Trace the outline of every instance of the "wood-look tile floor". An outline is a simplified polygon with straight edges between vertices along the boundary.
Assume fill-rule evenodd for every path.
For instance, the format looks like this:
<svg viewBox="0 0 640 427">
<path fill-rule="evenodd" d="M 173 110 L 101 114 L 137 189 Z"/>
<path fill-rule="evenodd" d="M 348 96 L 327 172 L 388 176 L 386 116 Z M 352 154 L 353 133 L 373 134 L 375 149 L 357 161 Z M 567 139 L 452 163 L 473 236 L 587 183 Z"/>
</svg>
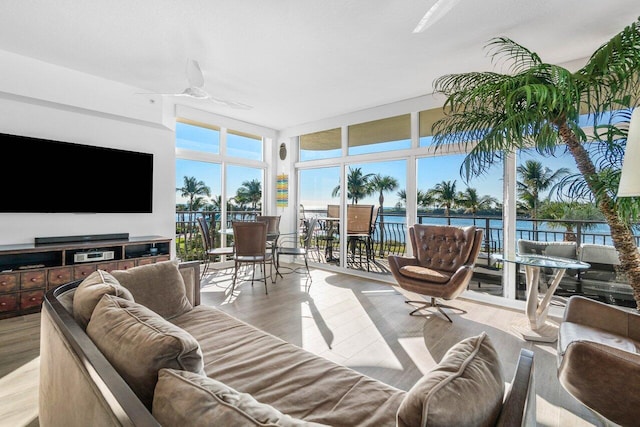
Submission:
<svg viewBox="0 0 640 427">
<path fill-rule="evenodd" d="M 231 269 L 210 272 L 202 283 L 202 304 L 215 306 L 259 328 L 310 351 L 407 391 L 421 376 L 438 363 L 449 348 L 460 340 L 486 331 L 499 352 L 506 380 L 511 381 L 520 348 L 527 348 L 535 352 L 535 381 L 538 426 L 602 426 L 606 425 L 578 403 L 561 388 L 556 376 L 556 344 L 543 344 L 524 341 L 511 328 L 511 323 L 525 315 L 520 311 L 458 298 L 449 304 L 467 311 L 463 313 L 449 310 L 454 323 L 449 323 L 439 313 L 423 317 L 409 316 L 410 307 L 403 301 L 407 298 L 394 287 L 381 282 L 320 270 L 312 270 L 313 280 L 310 284 L 303 274 L 287 273 L 274 284 L 268 283 L 268 296 L 262 282 L 239 282 L 231 295 Z M 39 313 L 0 321 L 0 426 L 37 426 Z"/>
</svg>

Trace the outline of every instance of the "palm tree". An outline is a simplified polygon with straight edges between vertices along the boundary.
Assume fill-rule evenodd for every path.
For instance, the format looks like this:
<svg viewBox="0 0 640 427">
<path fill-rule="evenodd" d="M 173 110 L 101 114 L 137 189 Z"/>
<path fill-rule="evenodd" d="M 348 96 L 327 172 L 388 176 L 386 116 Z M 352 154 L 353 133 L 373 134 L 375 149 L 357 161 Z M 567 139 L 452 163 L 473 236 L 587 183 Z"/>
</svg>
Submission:
<svg viewBox="0 0 640 427">
<path fill-rule="evenodd" d="M 260 202 L 262 198 L 262 192 L 261 183 L 258 179 L 254 179 L 250 181 L 244 181 L 241 185 L 237 190 L 235 199 L 237 203 L 242 204 L 250 203 L 253 210 L 257 210 L 257 207 Z"/>
<path fill-rule="evenodd" d="M 477 189 L 468 187 L 464 192 L 460 192 L 458 196 L 458 203 L 465 208 L 465 213 L 471 213 L 475 217 L 479 210 L 485 210 L 489 209 L 494 205 L 498 203 L 497 199 L 489 195 L 479 196 L 477 190 Z"/>
<path fill-rule="evenodd" d="M 435 201 L 439 207 L 444 207 L 445 209 L 444 213 L 446 217 L 450 217 L 450 209 L 456 205 L 458 201 L 456 190 L 456 180 L 452 181 L 443 181 L 435 185 L 433 189 L 429 191 L 429 194 L 433 196 Z"/>
<path fill-rule="evenodd" d="M 575 233 L 576 222 L 579 221 L 582 230 L 587 230 L 595 228 L 595 223 L 587 221 L 594 220 L 603 220 L 602 214 L 594 205 L 589 203 L 546 201 L 540 206 L 539 213 L 541 219 L 552 219 L 558 221 L 551 221 L 546 224 L 551 228 L 565 227 L 564 241 L 576 241 L 577 237 Z"/>
<path fill-rule="evenodd" d="M 353 169 L 349 166 L 349 172 L 347 178 L 347 198 L 351 200 L 353 204 L 357 204 L 359 200 L 371 194 L 371 190 L 369 184 L 369 180 L 373 177 L 373 173 L 363 174 L 361 168 L 359 167 Z M 340 186 L 338 185 L 332 190 L 332 197 L 337 197 L 340 193 Z"/>
<path fill-rule="evenodd" d="M 434 197 L 430 192 L 421 190 L 417 190 L 417 206 L 426 209 L 434 203 Z M 400 206 L 405 205 L 406 207 L 406 190 L 402 189 L 396 193 L 401 202 L 402 203 L 398 202 Z"/>
<path fill-rule="evenodd" d="M 544 63 L 538 55 L 510 39 L 502 37 L 492 39 L 487 45 L 494 60 L 507 59 L 512 75 L 493 72 L 475 72 L 445 75 L 435 81 L 435 93 L 446 96 L 444 108 L 446 116 L 433 125 L 434 143 L 437 150 L 445 144 L 464 143 L 469 151 L 460 170 L 468 177 L 482 174 L 493 164 L 519 149 L 534 148 L 542 155 L 552 155 L 563 146 L 571 154 L 592 195 L 599 210 L 603 213 L 610 228 L 614 246 L 620 255 L 621 267 L 629 278 L 637 306 L 640 310 L 640 253 L 635 244 L 628 217 L 624 219 L 615 195 L 599 178 L 596 167 L 584 144 L 588 139 L 579 122 L 581 109 L 588 110 L 595 127 L 609 111 L 619 109 L 621 105 L 636 107 L 639 93 L 638 72 L 640 68 L 640 19 L 624 29 L 595 51 L 583 67 L 574 72 L 553 64 Z M 609 150 L 613 156 L 625 150 Z"/>
<path fill-rule="evenodd" d="M 528 202 L 531 206 L 530 217 L 535 220 L 537 216 L 541 193 L 550 189 L 550 193 L 554 192 L 560 179 L 569 173 L 569 169 L 563 167 L 553 172 L 550 168 L 543 166 L 541 162 L 534 160 L 527 160 L 524 165 L 517 166 L 517 172 L 521 179 L 517 183 L 517 189 L 520 197 Z"/>
<path fill-rule="evenodd" d="M 384 256 L 384 217 L 383 212 L 384 192 L 393 191 L 398 187 L 398 181 L 394 177 L 388 176 L 383 176 L 380 174 L 376 174 L 370 179 L 369 185 L 372 192 L 379 192 L 379 207 L 378 214 L 380 226 L 380 256 Z"/>
<path fill-rule="evenodd" d="M 203 200 L 203 196 L 211 196 L 210 189 L 203 181 L 199 181 L 194 177 L 183 176 L 183 187 L 176 188 L 176 191 L 179 191 L 181 196 L 188 198 L 187 206 L 187 210 L 193 211 L 202 206 Z"/>
</svg>

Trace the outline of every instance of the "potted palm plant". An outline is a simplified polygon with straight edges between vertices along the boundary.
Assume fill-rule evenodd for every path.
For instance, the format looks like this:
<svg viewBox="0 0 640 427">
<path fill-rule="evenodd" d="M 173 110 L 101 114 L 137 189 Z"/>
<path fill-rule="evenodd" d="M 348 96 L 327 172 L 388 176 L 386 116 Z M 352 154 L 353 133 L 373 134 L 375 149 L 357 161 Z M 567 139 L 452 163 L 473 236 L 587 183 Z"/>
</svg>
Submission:
<svg viewBox="0 0 640 427">
<path fill-rule="evenodd" d="M 622 268 L 629 278 L 636 303 L 640 309 L 640 254 L 635 243 L 630 223 L 638 211 L 638 198 L 627 199 L 623 202 L 616 197 L 617 179 L 604 179 L 585 144 L 590 141 L 579 123 L 581 113 L 586 111 L 596 127 L 612 112 L 624 107 L 632 109 L 638 106 L 640 61 L 640 19 L 625 28 L 595 51 L 583 67 L 574 72 L 560 66 L 543 62 L 539 55 L 508 38 L 500 37 L 490 40 L 487 47 L 493 60 L 504 60 L 509 69 L 509 74 L 493 72 L 474 72 L 444 75 L 435 81 L 435 92 L 445 96 L 444 117 L 433 125 L 434 143 L 437 149 L 448 144 L 465 144 L 468 153 L 461 168 L 467 178 L 484 173 L 495 162 L 520 149 L 532 148 L 544 155 L 552 155 L 564 145 L 574 159 L 578 170 L 595 203 L 610 227 L 613 243 L 619 254 Z M 623 156 L 626 131 L 617 127 L 623 138 L 605 136 L 599 148 L 609 156 Z"/>
</svg>

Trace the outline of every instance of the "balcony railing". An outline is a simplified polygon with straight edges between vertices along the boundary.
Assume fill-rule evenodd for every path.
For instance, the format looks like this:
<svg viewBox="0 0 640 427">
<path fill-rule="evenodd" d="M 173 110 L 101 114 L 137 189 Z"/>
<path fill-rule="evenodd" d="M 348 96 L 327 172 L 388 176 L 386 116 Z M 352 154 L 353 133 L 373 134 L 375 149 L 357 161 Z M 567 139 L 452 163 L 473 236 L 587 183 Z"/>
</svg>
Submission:
<svg viewBox="0 0 640 427">
<path fill-rule="evenodd" d="M 516 218 L 516 239 L 547 241 L 576 241 L 578 245 L 589 243 L 612 245 L 611 235 L 605 221 L 580 221 L 532 220 L 528 218 Z M 218 233 L 222 225 L 220 211 L 176 211 L 176 252 L 179 259 L 186 260 L 203 259 L 203 249 L 196 220 L 197 216 L 204 216 L 209 222 L 216 246 L 221 246 L 222 235 Z M 473 225 L 484 229 L 483 258 L 488 259 L 488 255 L 495 252 L 501 252 L 504 232 L 501 217 L 483 216 L 453 215 L 449 216 L 418 213 L 418 222 L 422 224 L 445 224 L 461 226 Z M 390 254 L 401 255 L 406 253 L 407 226 L 404 212 L 386 212 L 379 216 L 372 236 L 376 257 L 383 259 Z M 253 220 L 260 212 L 254 211 L 228 211 L 225 228 L 231 228 L 231 220 Z M 307 211 L 306 216 L 327 216 L 325 211 Z M 640 244 L 640 235 L 635 234 L 636 245 Z"/>
</svg>

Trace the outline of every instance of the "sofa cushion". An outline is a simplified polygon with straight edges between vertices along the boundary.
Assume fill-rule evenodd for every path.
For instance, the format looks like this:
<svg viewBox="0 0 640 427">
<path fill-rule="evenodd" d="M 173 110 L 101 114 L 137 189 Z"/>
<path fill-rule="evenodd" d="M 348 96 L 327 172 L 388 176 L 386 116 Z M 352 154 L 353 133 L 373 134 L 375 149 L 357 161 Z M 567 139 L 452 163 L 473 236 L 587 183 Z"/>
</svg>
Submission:
<svg viewBox="0 0 640 427">
<path fill-rule="evenodd" d="M 397 410 L 406 392 L 312 353 L 252 326 L 214 307 L 201 305 L 171 321 L 193 335 L 201 345 L 207 375 L 241 392 L 248 393 L 257 400 L 297 419 L 339 427 L 366 427 L 395 426 Z"/>
<path fill-rule="evenodd" d="M 82 281 L 73 294 L 73 314 L 75 319 L 85 329 L 96 306 L 104 294 L 108 294 L 132 301 L 134 301 L 132 294 L 115 279 L 109 272 L 98 270 L 93 272 Z"/>
<path fill-rule="evenodd" d="M 96 307 L 87 327 L 87 333 L 95 344 L 145 405 L 151 409 L 154 389 L 157 381 L 158 371 L 162 368 L 173 368 L 204 374 L 202 354 L 199 344 L 188 332 L 172 324 L 149 309 L 135 302 L 109 295 L 104 295 Z"/>
<path fill-rule="evenodd" d="M 116 270 L 111 273 L 120 283 L 130 291 L 136 301 L 159 314 L 166 319 L 171 319 L 192 309 L 192 305 L 187 298 L 184 280 L 179 271 L 177 259 L 135 267 L 127 270 Z"/>
<path fill-rule="evenodd" d="M 321 426 L 322 424 L 310 423 L 296 419 L 282 413 L 269 405 L 258 402 L 249 394 L 239 392 L 215 379 L 185 371 L 169 369 L 160 369 L 154 395 L 152 413 L 161 425 L 172 426 L 200 426 L 204 427 L 213 425 L 230 426 Z"/>
<path fill-rule="evenodd" d="M 429 372 L 410 389 L 398 409 L 398 426 L 487 426 L 494 425 L 501 411 L 505 387 L 501 365 L 496 351 L 487 334 L 484 332 L 480 335 L 463 340 L 448 350 L 439 364 Z"/>
</svg>

